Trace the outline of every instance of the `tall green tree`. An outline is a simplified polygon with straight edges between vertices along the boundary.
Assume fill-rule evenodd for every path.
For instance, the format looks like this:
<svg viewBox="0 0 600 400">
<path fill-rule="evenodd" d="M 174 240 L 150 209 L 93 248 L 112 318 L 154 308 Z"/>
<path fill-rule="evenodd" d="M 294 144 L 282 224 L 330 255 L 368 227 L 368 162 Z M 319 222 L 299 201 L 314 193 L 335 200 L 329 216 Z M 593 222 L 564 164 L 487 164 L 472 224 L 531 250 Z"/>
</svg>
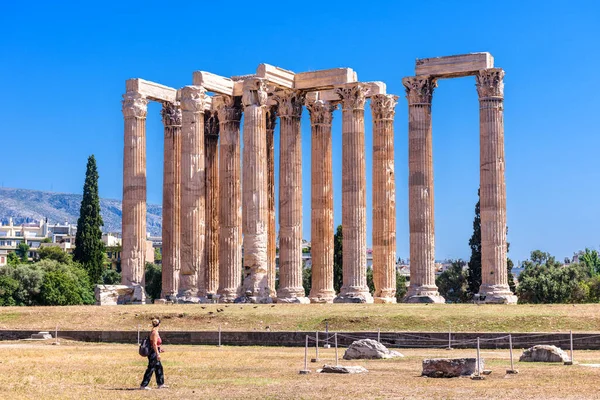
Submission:
<svg viewBox="0 0 600 400">
<path fill-rule="evenodd" d="M 334 289 L 338 294 L 343 284 L 343 256 L 342 258 L 343 250 L 343 234 L 342 225 L 339 225 L 336 230 L 334 237 Z"/>
<path fill-rule="evenodd" d="M 585 251 L 580 253 L 578 258 L 580 263 L 586 267 L 590 273 L 590 275 L 594 276 L 600 274 L 600 256 L 597 250 L 591 250 L 588 248 L 586 248 Z"/>
<path fill-rule="evenodd" d="M 452 261 L 452 265 L 436 278 L 436 284 L 441 295 L 445 298 L 447 303 L 461 303 L 466 302 L 469 298 L 467 287 L 467 280 L 468 274 L 463 267 L 467 264 L 461 259 Z"/>
<path fill-rule="evenodd" d="M 27 243 L 23 242 L 21 242 L 17 247 L 17 248 L 15 252 L 19 258 L 21 263 L 27 263 L 28 261 L 28 256 L 30 248 L 30 247 Z"/>
<path fill-rule="evenodd" d="M 100 283 L 103 271 L 104 244 L 101 239 L 102 237 L 101 227 L 103 222 L 100 212 L 100 201 L 98 191 L 98 180 L 99 176 L 97 170 L 95 157 L 92 154 L 88 159 L 82 201 L 77 226 L 77 231 L 73 259 L 81 264 L 87 272 L 92 284 Z"/>
<path fill-rule="evenodd" d="M 482 281 L 481 272 L 481 228 L 480 205 L 479 197 L 480 195 L 480 191 L 478 188 L 478 201 L 475 207 L 475 216 L 473 222 L 473 233 L 469 241 L 469 245 L 471 249 L 471 255 L 468 264 L 468 271 L 467 281 L 468 285 L 467 290 L 467 296 L 471 298 L 478 293 Z"/>
</svg>

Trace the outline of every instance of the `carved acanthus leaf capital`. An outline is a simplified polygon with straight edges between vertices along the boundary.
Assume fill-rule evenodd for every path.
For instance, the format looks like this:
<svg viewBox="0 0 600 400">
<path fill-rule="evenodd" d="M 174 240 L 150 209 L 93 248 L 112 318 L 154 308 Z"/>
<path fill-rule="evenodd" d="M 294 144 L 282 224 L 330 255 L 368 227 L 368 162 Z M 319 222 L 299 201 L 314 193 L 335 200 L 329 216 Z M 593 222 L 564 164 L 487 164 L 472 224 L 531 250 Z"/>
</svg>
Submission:
<svg viewBox="0 0 600 400">
<path fill-rule="evenodd" d="M 253 106 L 265 106 L 267 103 L 267 99 L 268 97 L 266 80 L 265 79 L 253 77 L 248 79 L 244 80 L 243 87 L 243 91 L 242 102 L 244 107 Z"/>
<path fill-rule="evenodd" d="M 204 130 L 205 136 L 212 138 L 218 138 L 219 134 L 219 120 L 217 111 L 205 111 L 205 116 L 204 118 L 205 126 Z"/>
<path fill-rule="evenodd" d="M 278 106 L 276 105 L 269 105 L 271 106 L 267 106 L 266 113 L 266 130 L 269 131 L 274 131 L 276 126 L 276 122 L 278 115 Z"/>
<path fill-rule="evenodd" d="M 368 86 L 358 83 L 352 86 L 336 88 L 335 92 L 340 96 L 342 104 L 342 108 L 345 110 L 364 110 L 365 105 L 366 101 L 366 96 L 369 90 Z"/>
<path fill-rule="evenodd" d="M 123 95 L 122 106 L 122 111 L 125 118 L 129 117 L 146 118 L 147 112 L 147 107 L 148 101 L 146 97 L 136 92 L 128 92 Z"/>
<path fill-rule="evenodd" d="M 408 99 L 409 105 L 414 104 L 431 104 L 433 92 L 437 85 L 436 79 L 428 75 L 421 76 L 407 77 L 403 78 L 403 85 L 405 86 L 406 94 L 406 98 Z"/>
<path fill-rule="evenodd" d="M 503 69 L 499 68 L 481 69 L 476 76 L 476 85 L 479 97 L 480 98 L 496 97 L 501 98 L 504 96 L 504 84 L 503 80 L 505 73 Z"/>
<path fill-rule="evenodd" d="M 183 111 L 189 111 L 195 113 L 199 113 L 204 111 L 206 99 L 206 92 L 204 88 L 199 86 L 186 86 L 181 89 L 181 107 Z"/>
<path fill-rule="evenodd" d="M 371 97 L 371 106 L 372 116 L 373 120 L 393 120 L 395 113 L 395 107 L 397 104 L 398 96 L 394 95 L 384 94 L 378 94 Z"/>
<path fill-rule="evenodd" d="M 312 125 L 331 125 L 333 117 L 333 111 L 337 110 L 338 104 L 327 101 L 321 100 L 316 100 L 312 101 L 307 101 L 306 106 L 309 112 Z"/>
<path fill-rule="evenodd" d="M 218 113 L 218 117 L 221 122 L 232 121 L 240 122 L 242 114 L 241 97 L 236 97 L 224 95 L 214 96 L 212 105 L 213 109 Z"/>
<path fill-rule="evenodd" d="M 273 98 L 278 104 L 278 112 L 280 117 L 293 117 L 300 118 L 302 114 L 303 107 L 305 99 L 305 94 L 301 91 L 297 90 L 285 89 L 284 90 L 280 90 L 274 93 Z"/>
<path fill-rule="evenodd" d="M 181 126 L 182 122 L 182 115 L 180 106 L 179 102 L 172 103 L 164 101 L 161 112 L 163 123 L 165 127 Z"/>
</svg>

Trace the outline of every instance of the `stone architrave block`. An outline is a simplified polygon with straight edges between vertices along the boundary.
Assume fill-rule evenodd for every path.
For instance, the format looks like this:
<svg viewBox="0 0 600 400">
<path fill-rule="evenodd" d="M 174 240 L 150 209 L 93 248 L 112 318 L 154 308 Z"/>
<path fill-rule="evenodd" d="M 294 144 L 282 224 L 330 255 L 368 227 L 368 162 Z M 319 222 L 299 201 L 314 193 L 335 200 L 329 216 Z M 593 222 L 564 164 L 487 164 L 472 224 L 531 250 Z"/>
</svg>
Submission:
<svg viewBox="0 0 600 400">
<path fill-rule="evenodd" d="M 552 345 L 536 345 L 524 351 L 519 360 L 521 362 L 566 362 L 571 361 L 567 353 L 560 348 Z"/>
<path fill-rule="evenodd" d="M 144 96 L 150 100 L 161 102 L 165 101 L 170 102 L 175 102 L 176 98 L 177 90 L 173 88 L 149 81 L 138 78 L 126 80 L 126 92 L 136 92 Z"/>
<path fill-rule="evenodd" d="M 401 353 L 387 349 L 383 344 L 375 340 L 369 339 L 362 339 L 353 342 L 345 352 L 343 359 L 347 360 L 360 359 L 386 359 L 398 357 L 404 357 Z"/>
<path fill-rule="evenodd" d="M 267 64 L 260 64 L 257 69 L 256 74 L 257 77 L 264 78 L 268 80 L 269 82 L 281 87 L 286 88 L 294 88 L 294 72 L 290 71 L 274 66 Z"/>
<path fill-rule="evenodd" d="M 294 88 L 297 89 L 302 90 L 315 89 L 313 90 L 330 88 L 348 83 L 357 82 L 357 73 L 350 68 L 336 68 L 334 69 L 322 70 L 309 72 L 297 73 L 294 78 Z"/>
<path fill-rule="evenodd" d="M 193 74 L 193 84 L 196 86 L 201 86 L 207 91 L 232 96 L 234 88 L 234 82 L 232 79 L 224 77 L 204 71 L 195 71 Z"/>
<path fill-rule="evenodd" d="M 422 363 L 422 376 L 425 376 L 435 378 L 448 378 L 464 376 L 470 376 L 477 371 L 477 358 L 460 358 L 452 359 L 440 358 L 438 359 L 425 359 Z M 484 370 L 484 360 L 480 357 L 479 365 L 480 369 L 479 374 Z"/>
<path fill-rule="evenodd" d="M 468 76 L 477 74 L 479 70 L 493 68 L 494 66 L 494 60 L 491 54 L 486 51 L 481 53 L 475 53 L 440 57 L 419 59 L 416 60 L 415 75 L 429 75 L 438 78 L 447 78 Z"/>
</svg>

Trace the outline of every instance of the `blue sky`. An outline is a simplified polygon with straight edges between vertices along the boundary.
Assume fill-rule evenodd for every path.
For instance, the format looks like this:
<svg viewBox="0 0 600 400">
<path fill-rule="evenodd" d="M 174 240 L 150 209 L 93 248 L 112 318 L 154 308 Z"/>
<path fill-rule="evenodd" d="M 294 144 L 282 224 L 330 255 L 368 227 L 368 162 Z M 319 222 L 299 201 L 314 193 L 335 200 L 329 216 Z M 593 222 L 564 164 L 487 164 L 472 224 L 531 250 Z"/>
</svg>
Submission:
<svg viewBox="0 0 600 400">
<path fill-rule="evenodd" d="M 507 196 L 510 257 L 523 261 L 534 248 L 548 251 L 562 259 L 580 248 L 600 246 L 599 173 L 597 154 L 600 142 L 600 87 L 597 68 L 600 63 L 600 8 L 594 1 L 514 1 L 492 2 L 471 1 L 375 2 L 350 1 L 260 2 L 123 2 L 74 3 L 4 2 L 0 8 L 0 84 L 4 94 L 0 99 L 1 186 L 68 192 L 81 192 L 87 156 L 94 153 L 99 164 L 101 197 L 122 198 L 123 123 L 120 102 L 127 78 L 139 77 L 177 88 L 191 83 L 193 70 L 205 70 L 226 76 L 252 73 L 262 61 L 298 72 L 337 67 L 352 67 L 361 81 L 385 81 L 389 92 L 400 96 L 395 123 L 396 155 L 398 256 L 408 257 L 407 104 L 400 79 L 414 74 L 414 59 L 482 51 L 492 52 L 497 67 L 505 68 L 505 129 Z M 433 129 L 437 258 L 469 258 L 468 246 L 479 180 L 478 103 L 473 77 L 441 81 L 433 99 Z M 147 126 L 148 202 L 162 202 L 162 127 L 157 103 L 150 106 Z M 303 119 L 304 237 L 310 237 L 310 128 L 306 110 Z M 341 223 L 341 114 L 334 115 L 334 196 L 336 225 Z M 367 187 L 371 186 L 372 143 L 369 111 L 367 107 Z M 368 240 L 371 244 L 371 192 L 368 196 Z"/>
</svg>

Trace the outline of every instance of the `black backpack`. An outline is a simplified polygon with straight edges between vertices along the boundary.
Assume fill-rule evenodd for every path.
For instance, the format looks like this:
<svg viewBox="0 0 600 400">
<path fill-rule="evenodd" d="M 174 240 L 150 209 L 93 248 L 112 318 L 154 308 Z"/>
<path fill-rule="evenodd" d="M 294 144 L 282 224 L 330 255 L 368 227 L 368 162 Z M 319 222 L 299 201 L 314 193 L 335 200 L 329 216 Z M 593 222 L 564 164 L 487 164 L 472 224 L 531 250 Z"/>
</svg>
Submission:
<svg viewBox="0 0 600 400">
<path fill-rule="evenodd" d="M 150 341 L 149 337 L 145 337 L 141 342 L 139 346 L 139 355 L 143 357 L 148 357 L 150 353 Z"/>
</svg>

